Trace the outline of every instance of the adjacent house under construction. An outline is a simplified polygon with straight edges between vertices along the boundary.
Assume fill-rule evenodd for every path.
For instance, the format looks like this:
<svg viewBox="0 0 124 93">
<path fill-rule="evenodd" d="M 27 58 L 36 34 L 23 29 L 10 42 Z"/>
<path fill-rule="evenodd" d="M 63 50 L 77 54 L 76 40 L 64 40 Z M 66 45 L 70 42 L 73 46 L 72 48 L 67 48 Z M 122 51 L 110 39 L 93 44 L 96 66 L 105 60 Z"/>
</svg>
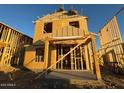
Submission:
<svg viewBox="0 0 124 93">
<path fill-rule="evenodd" d="M 9 26 L 3 23 L 0 23 L 0 65 L 18 65 L 22 64 L 21 65 L 23 64 L 24 50 L 24 45 L 27 44 L 32 44 L 32 38 L 24 34 Z"/>
<path fill-rule="evenodd" d="M 115 66 L 119 67 L 120 68 L 124 68 L 124 50 L 123 43 L 119 28 L 116 16 L 113 16 L 115 17 L 111 17 L 113 18 L 105 24 L 105 25 L 98 33 L 100 40 L 100 48 L 98 52 L 99 53 L 99 57 L 101 61 L 104 66 L 109 66 L 109 68 L 111 68 L 110 66 L 114 67 Z M 116 67 L 115 70 L 117 69 Z"/>
</svg>

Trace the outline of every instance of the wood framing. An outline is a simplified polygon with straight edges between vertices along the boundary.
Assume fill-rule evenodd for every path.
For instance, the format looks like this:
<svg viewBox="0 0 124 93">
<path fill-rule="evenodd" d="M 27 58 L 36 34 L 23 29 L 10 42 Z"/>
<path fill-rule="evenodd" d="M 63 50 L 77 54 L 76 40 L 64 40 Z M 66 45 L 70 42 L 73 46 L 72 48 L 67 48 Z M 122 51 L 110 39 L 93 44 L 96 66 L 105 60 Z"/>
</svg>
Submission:
<svg viewBox="0 0 124 93">
<path fill-rule="evenodd" d="M 45 70 L 46 73 L 48 69 L 49 70 L 53 70 L 52 71 L 56 69 L 63 70 L 83 71 L 87 70 L 92 72 L 94 68 L 97 79 L 100 79 L 99 66 L 96 53 L 96 48 L 94 39 L 94 37 L 92 41 L 92 35 L 93 34 L 88 31 L 87 21 L 88 17 L 79 15 L 77 12 L 70 14 L 69 11 L 59 11 L 61 12 L 56 12 L 45 16 L 35 21 L 35 30 L 33 43 L 32 47 L 32 51 L 27 51 L 29 50 L 28 47 L 26 48 L 24 64 L 31 60 L 28 55 L 33 58 L 35 59 L 35 54 L 39 54 L 34 50 L 37 50 L 38 46 L 44 47 L 44 61 L 38 62 L 37 62 L 33 60 L 27 67 L 33 71 L 34 71 L 34 67 L 36 69 L 38 69 L 41 71 Z M 91 49 L 92 51 L 93 49 L 93 54 L 95 54 L 95 55 L 92 59 L 92 54 Z M 75 12 L 72 10 L 71 10 L 71 11 Z M 92 42 L 92 46 L 91 43 L 91 41 Z M 93 62 L 92 60 L 94 58 Z M 94 63 L 94 67 L 93 65 Z"/>
<path fill-rule="evenodd" d="M 48 66 L 48 59 L 49 47 L 49 41 L 47 37 L 45 41 L 45 46 L 44 57 L 44 61 L 46 64 L 46 69 Z"/>
<path fill-rule="evenodd" d="M 95 72 L 95 73 L 98 80 L 101 80 L 101 75 L 100 71 L 99 62 L 97 54 L 96 46 L 95 39 L 94 35 L 92 35 L 91 37 L 92 43 L 91 41 L 92 45 L 93 57 L 94 62 Z"/>
<path fill-rule="evenodd" d="M 106 24 L 98 33 L 100 40 L 100 49 L 98 51 L 99 57 L 102 62 L 101 64 L 105 65 L 103 66 L 108 66 L 109 64 L 109 67 L 113 65 L 112 64 L 116 63 L 116 61 L 118 65 L 121 69 L 122 68 L 124 67 L 124 56 L 123 58 L 124 51 L 122 45 L 123 42 L 122 39 L 119 28 L 116 16 L 114 16 L 110 21 L 109 20 L 107 24 L 106 22 Z"/>
<path fill-rule="evenodd" d="M 34 40 L 28 36 L 27 36 L 24 34 L 9 26 L 3 23 L 0 23 L 0 55 L 1 53 L 0 58 L 0 64 L 3 65 L 16 65 L 23 64 L 23 60 L 24 54 L 23 55 L 24 51 L 24 45 L 27 44 L 32 44 L 32 40 Z"/>
</svg>

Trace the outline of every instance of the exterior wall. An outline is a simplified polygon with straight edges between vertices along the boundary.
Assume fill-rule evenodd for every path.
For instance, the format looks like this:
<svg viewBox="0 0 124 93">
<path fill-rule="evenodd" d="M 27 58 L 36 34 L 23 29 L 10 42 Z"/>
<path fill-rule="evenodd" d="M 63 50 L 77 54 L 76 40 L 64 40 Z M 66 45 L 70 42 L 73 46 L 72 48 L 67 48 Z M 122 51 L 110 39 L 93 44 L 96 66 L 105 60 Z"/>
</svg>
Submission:
<svg viewBox="0 0 124 93">
<path fill-rule="evenodd" d="M 34 34 L 33 43 L 36 44 L 41 44 L 41 40 L 43 35 L 44 27 L 44 25 L 42 21 L 36 21 L 35 25 Z"/>
<path fill-rule="evenodd" d="M 63 12 L 59 12 L 61 13 L 55 13 L 54 15 L 54 13 L 48 16 L 46 16 L 40 19 L 35 22 L 35 30 L 33 43 L 40 43 L 41 40 L 48 36 L 48 37 L 52 37 L 59 36 L 57 37 L 62 36 L 72 36 L 72 35 L 69 35 L 73 33 L 73 35 L 74 36 L 81 35 L 83 36 L 84 34 L 88 34 L 87 19 L 87 17 L 80 16 L 76 15 L 74 17 L 72 16 L 73 17 L 65 16 L 68 18 L 61 17 L 63 18 L 56 18 L 59 16 L 57 15 L 62 16 L 64 15 Z M 44 24 L 48 22 L 52 22 L 52 33 L 45 33 L 44 35 Z M 74 27 L 69 25 L 69 22 L 73 22 L 74 21 L 79 21 L 79 28 Z M 62 32 L 64 29 L 65 31 L 62 33 Z M 66 34 L 67 32 L 68 30 L 68 35 Z M 77 34 L 78 32 L 79 30 L 79 34 Z M 66 33 L 65 34 L 65 35 L 62 34 Z"/>
<path fill-rule="evenodd" d="M 31 44 L 32 42 L 32 38 L 29 37 L 25 35 L 10 27 L 2 23 L 0 23 L 0 42 L 2 42 L 6 44 L 6 46 L 5 46 L 0 49 L 1 51 L 0 50 L 1 54 L 1 58 L 0 62 L 1 64 L 12 65 L 16 65 L 23 64 L 23 55 L 24 49 L 23 49 L 25 44 Z"/>
<path fill-rule="evenodd" d="M 26 46 L 25 49 L 25 53 L 24 62 L 24 66 L 29 69 L 33 71 L 38 71 L 38 72 L 43 70 L 44 68 L 45 70 L 45 63 L 43 62 L 36 62 L 36 55 L 35 57 L 36 53 L 36 48 L 33 46 Z"/>
<path fill-rule="evenodd" d="M 101 58 L 101 61 L 105 63 L 103 64 L 108 64 L 110 62 L 117 62 L 120 66 L 124 65 L 123 62 L 124 61 L 123 54 L 124 52 L 122 46 L 122 39 L 120 33 L 119 26 L 118 28 L 118 23 L 116 17 L 113 17 L 101 30 L 98 34 L 99 34 L 100 40 L 100 47 L 99 54 Z"/>
<path fill-rule="evenodd" d="M 44 43 L 46 44 L 45 40 L 46 40 L 47 37 L 51 38 L 52 37 L 61 37 L 78 36 L 85 36 L 85 35 L 90 33 L 88 31 L 87 20 L 88 22 L 87 17 L 83 16 L 79 16 L 78 14 L 70 16 L 66 15 L 65 16 L 66 11 L 62 12 L 58 12 L 48 15 L 45 16 L 35 21 L 35 29 L 34 34 L 33 45 L 28 47 L 26 47 L 25 53 L 25 57 L 24 62 L 26 67 L 34 71 L 38 71 L 45 69 L 50 66 L 54 64 L 58 60 L 56 59 L 57 54 L 57 50 L 54 44 L 49 44 L 48 47 L 48 61 L 47 59 L 46 61 L 47 57 L 44 58 L 44 62 L 37 62 L 35 61 L 36 55 L 35 56 L 36 52 L 37 46 L 45 47 Z M 91 48 L 89 44 L 87 44 L 85 49 L 86 53 L 87 63 L 86 62 L 88 71 L 89 70 L 92 69 L 93 71 L 93 64 L 90 59 L 89 61 L 88 58 L 88 56 L 91 60 L 91 54 L 90 48 Z M 44 28 L 44 24 L 48 22 L 52 22 L 52 33 L 45 33 Z M 80 40 L 72 40 L 68 41 L 59 42 L 57 43 L 70 44 L 72 41 L 73 43 L 74 44 L 78 44 L 82 41 Z M 73 22 L 74 21 L 78 21 L 79 23 L 79 28 L 70 25 L 69 22 Z M 55 67 L 57 66 L 53 66 L 53 69 L 57 68 Z M 30 62 L 29 64 L 27 63 Z M 45 56 L 45 53 L 44 54 Z M 26 65 L 27 64 L 29 65 Z"/>
</svg>

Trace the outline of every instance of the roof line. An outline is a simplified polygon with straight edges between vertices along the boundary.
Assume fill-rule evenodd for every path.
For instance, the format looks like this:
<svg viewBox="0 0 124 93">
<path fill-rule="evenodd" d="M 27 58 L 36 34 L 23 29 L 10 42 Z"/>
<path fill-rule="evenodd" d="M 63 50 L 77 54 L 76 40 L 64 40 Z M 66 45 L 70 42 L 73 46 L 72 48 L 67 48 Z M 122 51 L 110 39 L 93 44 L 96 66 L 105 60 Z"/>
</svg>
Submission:
<svg viewBox="0 0 124 93">
<path fill-rule="evenodd" d="M 18 32 L 19 33 L 31 38 L 33 38 L 20 31 L 10 26 L 5 23 L 0 21 L 0 24 L 2 24 Z"/>
</svg>

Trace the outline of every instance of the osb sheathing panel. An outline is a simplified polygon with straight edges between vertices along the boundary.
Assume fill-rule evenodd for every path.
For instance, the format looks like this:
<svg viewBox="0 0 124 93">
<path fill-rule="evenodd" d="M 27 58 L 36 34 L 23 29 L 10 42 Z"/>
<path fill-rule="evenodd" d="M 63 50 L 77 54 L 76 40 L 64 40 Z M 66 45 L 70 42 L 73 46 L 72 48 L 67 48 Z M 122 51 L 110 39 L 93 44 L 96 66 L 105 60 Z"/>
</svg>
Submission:
<svg viewBox="0 0 124 93">
<path fill-rule="evenodd" d="M 69 30 L 72 30 L 72 26 L 69 25 L 69 22 L 78 21 L 79 21 L 79 29 L 78 29 L 74 27 L 73 26 L 73 30 L 75 30 L 73 34 L 74 35 L 78 35 L 77 33 L 79 33 L 79 35 L 82 35 L 85 33 L 86 34 L 88 33 L 87 20 L 85 17 L 80 17 L 82 16 L 71 18 L 56 19 L 55 21 L 54 17 L 52 20 L 52 16 L 54 15 L 50 15 L 48 16 L 41 19 L 43 20 L 37 20 L 35 24 L 34 40 L 33 43 L 37 42 L 38 40 L 42 40 L 44 38 L 48 36 L 48 37 L 57 36 L 65 36 L 69 35 L 67 36 L 72 36 L 71 33 L 72 35 L 72 31 Z M 44 23 L 45 23 L 48 22 L 52 22 L 52 33 L 43 34 L 44 30 Z M 60 15 L 62 15 L 61 12 Z M 45 19 L 49 18 L 48 19 L 48 20 Z M 80 30 L 79 31 L 79 32 L 76 31 Z"/>
<path fill-rule="evenodd" d="M 35 43 L 40 40 L 42 39 L 44 28 L 44 23 L 41 21 L 36 21 L 35 25 L 34 34 L 33 43 Z"/>
<path fill-rule="evenodd" d="M 26 48 L 25 51 L 24 64 L 24 66 L 31 70 L 40 70 L 44 69 L 45 65 L 45 63 L 43 62 L 35 62 L 35 56 L 36 58 L 35 54 L 36 52 L 34 47 L 32 46 L 30 46 Z"/>
</svg>

